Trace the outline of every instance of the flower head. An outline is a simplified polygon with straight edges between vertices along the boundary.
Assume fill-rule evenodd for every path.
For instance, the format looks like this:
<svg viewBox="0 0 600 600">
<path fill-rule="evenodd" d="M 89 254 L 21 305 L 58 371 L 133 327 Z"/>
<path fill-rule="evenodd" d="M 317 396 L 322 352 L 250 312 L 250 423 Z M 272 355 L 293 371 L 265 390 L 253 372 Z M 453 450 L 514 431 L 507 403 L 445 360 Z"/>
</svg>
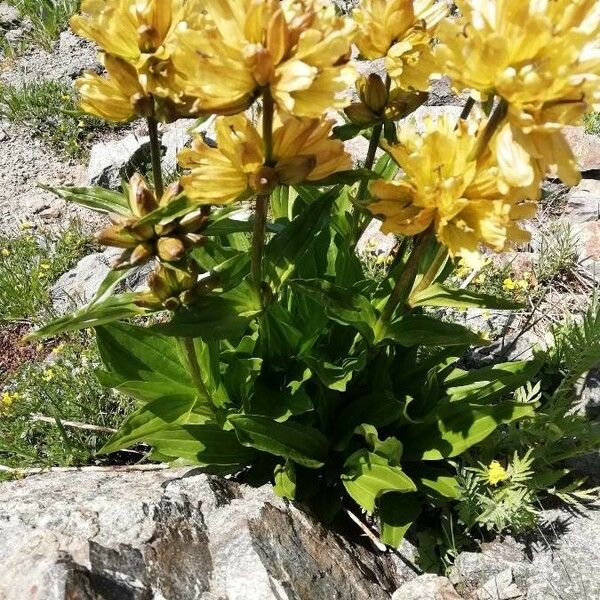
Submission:
<svg viewBox="0 0 600 600">
<path fill-rule="evenodd" d="M 176 30 L 180 23 L 194 23 L 201 10 L 197 0 L 85 0 L 82 4 L 82 14 L 73 16 L 71 20 L 72 29 L 78 34 L 97 43 L 104 52 L 102 59 L 108 74 L 107 79 L 88 72 L 77 83 L 84 110 L 111 121 L 126 121 L 138 116 L 148 116 L 156 112 L 164 120 L 172 120 L 175 116 L 193 114 L 192 100 L 184 96 L 175 83 L 175 74 L 171 58 L 176 42 Z M 152 97 L 161 99 L 155 107 Z"/>
<path fill-rule="evenodd" d="M 193 200 L 201 204 L 226 204 L 249 197 L 255 193 L 269 193 L 277 184 L 294 185 L 306 181 L 317 181 L 337 172 L 351 168 L 352 162 L 341 141 L 329 139 L 334 120 L 327 120 L 287 117 L 275 125 L 273 136 L 273 165 L 265 166 L 265 151 L 263 141 L 255 126 L 243 114 L 232 117 L 221 117 L 217 119 L 216 130 L 217 148 L 210 147 L 199 137 L 195 139 L 191 149 L 184 149 L 179 155 L 180 164 L 191 172 L 181 180 L 187 195 Z"/>
<path fill-rule="evenodd" d="M 405 89 L 427 90 L 429 78 L 435 68 L 431 44 L 436 26 L 448 13 L 448 6 L 444 1 L 438 2 L 434 0 L 363 0 L 354 12 L 354 18 L 358 26 L 357 45 L 362 55 L 369 60 L 386 57 L 386 67 L 396 86 Z"/>
<path fill-rule="evenodd" d="M 349 64 L 354 25 L 350 20 L 336 16 L 334 4 L 319 0 L 203 0 L 204 11 L 197 28 L 189 27 L 180 33 L 174 59 L 179 75 L 179 82 L 189 95 L 197 97 L 204 110 L 221 114 L 236 114 L 251 105 L 264 88 L 268 87 L 280 111 L 300 116 L 317 117 L 330 107 L 342 107 L 345 103 L 336 96 L 355 81 L 355 70 Z"/>
<path fill-rule="evenodd" d="M 451 77 L 457 89 L 470 88 L 481 97 L 497 95 L 508 104 L 508 123 L 503 127 L 498 140 L 499 163 L 506 177 L 515 185 L 526 186 L 534 180 L 537 171 L 555 173 L 568 184 L 577 183 L 579 176 L 573 156 L 560 131 L 561 125 L 578 123 L 584 113 L 600 101 L 600 10 L 597 0 L 523 0 L 516 2 L 489 0 L 457 0 L 462 17 L 442 23 L 438 29 L 441 44 L 436 50 L 440 70 Z"/>
<path fill-rule="evenodd" d="M 506 480 L 509 476 L 507 471 L 497 460 L 493 460 L 486 469 L 487 471 L 487 475 L 486 479 L 488 483 L 492 485 L 496 485 L 501 482 Z"/>
<path fill-rule="evenodd" d="M 373 214 L 383 220 L 382 232 L 413 236 L 432 228 L 442 244 L 446 246 L 452 256 L 461 256 L 469 266 L 479 266 L 479 245 L 483 244 L 498 252 L 503 250 L 512 242 L 522 242 L 528 240 L 529 235 L 518 226 L 517 221 L 532 215 L 535 210 L 535 204 L 521 201 L 523 191 L 511 189 L 502 179 L 497 165 L 489 152 L 477 161 L 469 158 L 481 126 L 476 122 L 454 121 L 446 116 L 435 119 L 426 119 L 424 135 L 417 134 L 416 125 L 402 127 L 398 145 L 385 147 L 405 174 L 400 180 L 389 182 L 381 180 L 371 184 L 370 190 L 376 201 L 367 207 Z"/>
</svg>

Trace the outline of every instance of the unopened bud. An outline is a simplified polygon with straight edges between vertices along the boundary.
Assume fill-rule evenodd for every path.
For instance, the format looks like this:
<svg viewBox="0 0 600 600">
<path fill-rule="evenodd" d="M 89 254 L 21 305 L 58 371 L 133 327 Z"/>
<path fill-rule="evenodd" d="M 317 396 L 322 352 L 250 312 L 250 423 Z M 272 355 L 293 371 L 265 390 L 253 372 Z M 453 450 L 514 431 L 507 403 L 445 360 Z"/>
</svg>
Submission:
<svg viewBox="0 0 600 600">
<path fill-rule="evenodd" d="M 135 173 L 131 178 L 129 184 L 129 205 L 134 215 L 138 217 L 142 217 L 157 209 L 158 207 L 154 194 L 149 188 L 145 180 L 139 173 Z"/>
<path fill-rule="evenodd" d="M 180 181 L 176 181 L 169 186 L 165 191 L 160 201 L 160 206 L 164 206 L 169 204 L 183 192 L 183 187 Z"/>
<path fill-rule="evenodd" d="M 182 217 L 179 223 L 179 229 L 184 232 L 189 232 L 190 233 L 198 231 L 201 229 L 207 220 L 207 217 L 202 209 L 198 209 L 193 211 Z"/>
<path fill-rule="evenodd" d="M 387 104 L 389 96 L 389 93 L 384 82 L 380 76 L 376 74 L 370 74 L 366 81 L 366 82 L 363 92 L 362 90 L 363 102 L 376 114 L 381 114 Z"/>
<path fill-rule="evenodd" d="M 154 249 L 152 243 L 146 242 L 135 247 L 131 254 L 129 263 L 133 266 L 140 265 L 150 260 L 154 255 Z"/>
<path fill-rule="evenodd" d="M 182 259 L 185 253 L 185 247 L 183 243 L 179 238 L 169 237 L 162 237 L 157 242 L 157 253 L 160 258 L 168 262 L 176 262 Z"/>
<path fill-rule="evenodd" d="M 141 240 L 137 235 L 128 228 L 119 225 L 115 225 L 107 228 L 95 235 L 95 240 L 99 245 L 121 248 L 131 248 L 136 246 Z"/>
</svg>

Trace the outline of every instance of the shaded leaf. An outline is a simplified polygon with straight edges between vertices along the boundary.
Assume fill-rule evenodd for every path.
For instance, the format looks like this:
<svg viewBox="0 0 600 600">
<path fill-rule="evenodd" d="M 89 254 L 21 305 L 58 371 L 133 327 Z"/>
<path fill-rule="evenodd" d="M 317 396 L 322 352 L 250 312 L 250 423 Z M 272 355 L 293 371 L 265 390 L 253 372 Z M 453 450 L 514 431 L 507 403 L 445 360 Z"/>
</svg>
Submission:
<svg viewBox="0 0 600 600">
<path fill-rule="evenodd" d="M 440 283 L 436 283 L 424 290 L 411 296 L 408 303 L 413 307 L 426 306 L 451 307 L 454 308 L 481 308 L 511 310 L 522 308 L 522 304 L 511 301 L 486 294 L 471 291 L 463 289 L 451 289 Z"/>
</svg>

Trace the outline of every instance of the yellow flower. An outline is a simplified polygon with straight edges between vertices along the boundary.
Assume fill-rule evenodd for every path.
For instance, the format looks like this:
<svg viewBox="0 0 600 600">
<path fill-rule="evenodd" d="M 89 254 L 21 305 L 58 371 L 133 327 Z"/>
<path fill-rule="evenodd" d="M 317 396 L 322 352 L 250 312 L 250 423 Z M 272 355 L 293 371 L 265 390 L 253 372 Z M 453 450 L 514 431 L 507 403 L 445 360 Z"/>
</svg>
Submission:
<svg viewBox="0 0 600 600">
<path fill-rule="evenodd" d="M 511 190 L 502 180 L 492 154 L 488 152 L 478 163 L 469 158 L 482 125 L 474 121 L 468 122 L 461 120 L 457 123 L 446 116 L 436 119 L 426 118 L 424 135 L 417 134 L 415 124 L 404 125 L 400 132 L 398 145 L 385 147 L 405 174 L 400 180 L 389 182 L 382 180 L 372 183 L 369 190 L 377 201 L 367 207 L 375 216 L 383 220 L 382 232 L 413 236 L 432 228 L 441 243 L 447 247 L 451 255 L 463 257 L 465 265 L 477 268 L 482 264 L 479 251 L 480 243 L 498 252 L 503 250 L 512 242 L 524 242 L 530 236 L 517 225 L 517 221 L 533 215 L 535 204 L 522 201 L 518 190 Z"/>
<path fill-rule="evenodd" d="M 0 414 L 6 416 L 11 414 L 14 404 L 20 400 L 21 396 L 16 392 L 12 393 L 4 392 L 0 398 Z"/>
<path fill-rule="evenodd" d="M 516 283 L 509 277 L 504 280 L 502 285 L 504 289 L 508 291 L 512 291 L 516 289 Z"/>
<path fill-rule="evenodd" d="M 201 12 L 199 0 L 84 0 L 82 7 L 83 14 L 72 16 L 71 27 L 78 34 L 97 43 L 104 52 L 103 62 L 109 77 L 101 77 L 91 72 L 85 74 L 76 84 L 82 98 L 82 108 L 90 113 L 115 122 L 127 121 L 137 116 L 150 116 L 156 110 L 162 120 L 171 120 L 179 115 L 187 115 L 193 112 L 191 99 L 185 97 L 176 86 L 174 69 L 171 59 L 176 43 L 176 32 L 180 24 L 194 23 Z M 162 99 L 154 107 L 151 95 Z"/>
<path fill-rule="evenodd" d="M 182 28 L 174 56 L 174 63 L 179 75 L 179 82 L 189 95 L 200 98 L 200 104 L 206 111 L 227 114 L 239 113 L 251 105 L 264 88 L 268 87 L 280 111 L 292 113 L 298 116 L 317 117 L 330 107 L 341 108 L 347 103 L 337 95 L 355 82 L 355 68 L 349 65 L 351 44 L 354 36 L 354 25 L 350 20 L 337 16 L 333 3 L 317 0 L 203 0 L 204 12 L 197 27 Z"/>
<path fill-rule="evenodd" d="M 436 25 L 448 14 L 448 6 L 444 1 L 440 2 L 433 0 L 363 0 L 354 12 L 354 18 L 358 26 L 357 44 L 362 56 L 372 60 L 386 56 L 386 68 L 395 85 L 403 89 L 427 90 L 430 75 L 435 69 L 434 57 L 430 46 Z"/>
<path fill-rule="evenodd" d="M 47 382 L 51 381 L 54 377 L 55 373 L 54 373 L 53 369 L 47 369 L 43 372 L 42 377 L 42 379 Z"/>
<path fill-rule="evenodd" d="M 490 485 L 496 485 L 501 482 L 506 480 L 508 477 L 508 473 L 506 470 L 498 461 L 494 460 L 490 464 L 487 468 L 487 475 L 486 479 Z"/>
<path fill-rule="evenodd" d="M 11 255 L 10 250 L 9 250 L 5 248 L 1 251 L 2 256 L 7 257 Z"/>
<path fill-rule="evenodd" d="M 306 181 L 317 181 L 337 172 L 350 169 L 352 165 L 351 157 L 346 153 L 342 141 L 329 139 L 334 120 L 288 117 L 275 124 L 273 135 L 273 165 L 264 167 L 265 153 L 263 141 L 255 126 L 243 114 L 231 117 L 218 117 L 216 125 L 217 148 L 210 147 L 198 136 L 190 149 L 184 149 L 179 155 L 179 163 L 185 168 L 191 170 L 190 174 L 183 176 L 181 180 L 187 195 L 193 200 L 201 204 L 226 204 L 249 197 L 255 193 L 269 193 L 277 184 L 294 185 Z"/>
<path fill-rule="evenodd" d="M 559 128 L 566 124 L 578 124 L 586 111 L 600 102 L 600 15 L 597 0 L 521 0 L 517 2 L 490 0 L 457 0 L 462 18 L 444 21 L 437 30 L 442 43 L 436 49 L 440 71 L 450 76 L 458 89 L 471 88 L 477 97 L 500 96 L 508 105 L 508 118 L 497 138 L 498 162 L 508 182 L 515 187 L 530 186 L 548 173 L 556 175 L 569 185 L 577 184 L 580 176 L 572 153 Z"/>
</svg>

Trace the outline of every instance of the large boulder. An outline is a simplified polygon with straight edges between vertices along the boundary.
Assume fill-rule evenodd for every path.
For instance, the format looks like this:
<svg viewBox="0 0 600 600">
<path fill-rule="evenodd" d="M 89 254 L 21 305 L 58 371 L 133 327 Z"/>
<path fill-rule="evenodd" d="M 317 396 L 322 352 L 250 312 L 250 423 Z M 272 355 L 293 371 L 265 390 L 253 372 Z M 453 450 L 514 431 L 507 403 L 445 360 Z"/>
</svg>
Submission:
<svg viewBox="0 0 600 600">
<path fill-rule="evenodd" d="M 273 496 L 270 486 L 256 489 L 186 469 L 133 472 L 125 468 L 56 472 L 0 484 L 0 599 L 5 600 L 194 600 L 389 600 L 404 578 L 389 554 L 378 555 L 325 529 L 319 522 L 295 506 Z"/>
</svg>

